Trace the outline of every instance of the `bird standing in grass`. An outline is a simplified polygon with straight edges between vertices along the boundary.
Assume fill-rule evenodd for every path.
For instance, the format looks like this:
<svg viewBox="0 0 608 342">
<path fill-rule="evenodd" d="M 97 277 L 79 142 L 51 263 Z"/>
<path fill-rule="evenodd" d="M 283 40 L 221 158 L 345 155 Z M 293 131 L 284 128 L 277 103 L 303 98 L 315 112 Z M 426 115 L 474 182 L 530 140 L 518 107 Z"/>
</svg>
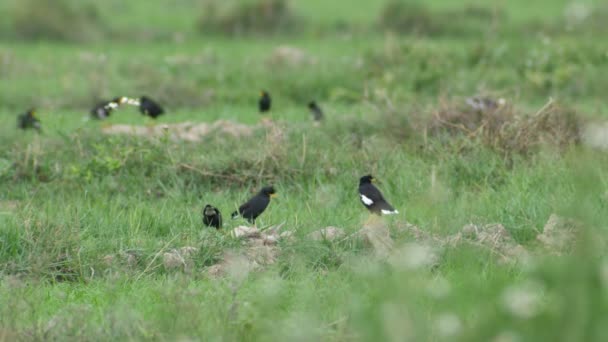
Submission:
<svg viewBox="0 0 608 342">
<path fill-rule="evenodd" d="M 367 175 L 360 178 L 359 189 L 359 193 L 361 201 L 366 208 L 371 212 L 378 215 L 383 215 L 398 214 L 398 211 L 393 208 L 384 198 L 382 194 L 378 188 L 377 189 L 373 183 L 374 179 L 373 175 Z"/>
<path fill-rule="evenodd" d="M 315 101 L 311 101 L 308 105 L 308 107 L 313 117 L 313 119 L 315 122 L 319 122 L 323 119 L 324 115 L 322 110 Z"/>
<path fill-rule="evenodd" d="M 264 113 L 270 111 L 272 101 L 270 95 L 267 91 L 262 91 L 258 102 L 259 108 L 260 113 Z"/>
<path fill-rule="evenodd" d="M 91 114 L 94 118 L 99 119 L 105 119 L 111 115 L 112 111 L 117 108 L 126 101 L 126 97 L 117 97 L 110 101 L 104 101 L 99 103 L 91 110 Z"/>
<path fill-rule="evenodd" d="M 164 113 L 164 109 L 157 103 L 150 98 L 146 96 L 142 96 L 139 101 L 139 109 L 142 114 L 145 115 L 149 116 L 154 119 L 163 114 Z"/>
<path fill-rule="evenodd" d="M 36 118 L 35 113 L 35 109 L 31 108 L 33 109 L 30 109 L 26 112 L 18 116 L 17 120 L 17 124 L 18 128 L 26 130 L 27 129 L 36 129 L 39 133 L 41 130 L 41 126 L 40 121 Z"/>
<path fill-rule="evenodd" d="M 220 229 L 222 226 L 222 217 L 220 211 L 216 208 L 208 204 L 204 207 L 204 208 L 202 212 L 203 219 L 203 223 L 207 226 L 217 228 L 215 229 Z"/>
<path fill-rule="evenodd" d="M 269 204 L 271 197 L 276 197 L 276 192 L 273 186 L 268 186 L 261 189 L 260 192 L 238 208 L 238 211 L 233 212 L 231 216 L 234 219 L 238 217 L 239 215 L 246 219 L 251 223 L 255 223 L 257 217 L 262 214 Z"/>
<path fill-rule="evenodd" d="M 134 106 L 138 107 L 141 114 L 148 116 L 154 119 L 161 115 L 165 112 L 164 110 L 157 102 L 146 96 L 142 96 L 138 99 L 124 97 L 122 103 L 126 103 L 128 105 Z"/>
</svg>

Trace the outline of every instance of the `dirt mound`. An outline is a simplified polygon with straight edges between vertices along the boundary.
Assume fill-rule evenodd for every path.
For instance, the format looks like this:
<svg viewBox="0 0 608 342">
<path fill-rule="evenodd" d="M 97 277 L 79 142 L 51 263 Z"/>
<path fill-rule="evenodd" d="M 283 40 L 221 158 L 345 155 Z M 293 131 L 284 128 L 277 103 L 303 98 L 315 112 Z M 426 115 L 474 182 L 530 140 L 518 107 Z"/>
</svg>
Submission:
<svg viewBox="0 0 608 342">
<path fill-rule="evenodd" d="M 543 229 L 543 232 L 536 237 L 539 242 L 548 250 L 552 251 L 553 253 L 560 254 L 570 251 L 576 243 L 577 239 L 576 233 L 578 229 L 578 225 L 575 221 L 563 218 L 553 213 L 549 218 Z"/>
<path fill-rule="evenodd" d="M 497 256 L 501 262 L 507 263 L 521 261 L 525 260 L 529 255 L 526 249 L 515 241 L 511 235 L 502 224 L 497 224 L 477 225 L 473 224 L 465 225 L 460 231 L 452 235 L 442 236 L 432 234 L 424 231 L 414 225 L 406 224 L 399 228 L 410 235 L 416 242 L 427 244 L 436 248 L 441 249 L 449 247 L 452 248 L 467 244 L 486 249 L 490 251 Z"/>
<path fill-rule="evenodd" d="M 193 142 L 199 142 L 205 137 L 211 134 L 222 134 L 229 135 L 236 138 L 251 136 L 256 127 L 232 122 L 224 120 L 219 120 L 212 123 L 195 123 L 187 122 L 175 124 L 163 124 L 152 126 L 125 125 L 121 124 L 107 126 L 102 128 L 102 133 L 110 135 L 115 134 L 148 137 L 159 137 L 167 135 L 173 140 L 177 141 L 181 140 Z"/>
<path fill-rule="evenodd" d="M 194 247 L 186 246 L 178 249 L 174 249 L 170 251 L 163 254 L 163 265 L 167 271 L 180 269 L 187 273 L 191 273 L 194 267 L 194 262 L 193 258 L 196 253 L 198 253 L 198 248 Z"/>
<path fill-rule="evenodd" d="M 279 65 L 283 66 L 296 67 L 308 65 L 313 65 L 317 63 L 317 59 L 311 56 L 302 50 L 298 48 L 290 46 L 277 46 L 272 52 L 272 53 L 267 60 L 267 64 L 274 66 Z"/>
<path fill-rule="evenodd" d="M 394 242 L 390 235 L 390 231 L 386 225 L 379 221 L 377 222 L 370 222 L 357 232 L 357 236 L 361 239 L 366 246 L 372 250 L 377 257 L 386 258 L 390 255 L 393 249 Z"/>
<path fill-rule="evenodd" d="M 517 261 L 529 256 L 525 248 L 515 241 L 511 235 L 502 224 L 477 225 L 469 224 L 463 227 L 460 232 L 455 235 L 449 237 L 448 243 L 457 245 L 463 242 L 468 243 L 485 248 L 498 256 L 500 261 L 505 262 Z"/>
<path fill-rule="evenodd" d="M 232 230 L 231 235 L 236 238 L 241 239 L 243 243 L 243 249 L 237 252 L 230 251 L 224 253 L 220 263 L 207 268 L 205 271 L 208 276 L 215 278 L 226 276 L 238 276 L 234 273 L 248 273 L 252 271 L 259 270 L 266 266 L 275 264 L 280 253 L 280 249 L 277 244 L 281 240 L 288 240 L 292 238 L 292 232 L 288 231 L 280 232 L 282 225 L 278 225 L 262 231 L 256 227 L 239 226 Z"/>
</svg>

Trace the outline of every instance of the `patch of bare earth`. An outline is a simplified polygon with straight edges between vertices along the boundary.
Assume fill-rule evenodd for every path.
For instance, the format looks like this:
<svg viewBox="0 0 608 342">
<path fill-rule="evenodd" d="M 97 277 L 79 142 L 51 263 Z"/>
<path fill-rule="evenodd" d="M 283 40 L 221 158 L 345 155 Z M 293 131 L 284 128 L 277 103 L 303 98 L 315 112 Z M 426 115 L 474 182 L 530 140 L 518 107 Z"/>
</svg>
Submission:
<svg viewBox="0 0 608 342">
<path fill-rule="evenodd" d="M 282 225 L 278 225 L 264 230 L 261 230 L 256 227 L 239 226 L 232 230 L 232 236 L 241 240 L 243 244 L 242 250 L 236 251 L 228 251 L 224 253 L 219 263 L 208 267 L 205 271 L 207 276 L 215 278 L 226 276 L 234 276 L 235 272 L 249 272 L 263 269 L 266 266 L 275 264 L 281 251 L 277 243 L 281 240 L 285 240 L 292 239 L 292 232 L 287 231 L 280 232 Z"/>
<path fill-rule="evenodd" d="M 301 49 L 291 46 L 283 45 L 275 48 L 267 59 L 267 63 L 270 65 L 275 66 L 279 65 L 280 66 L 299 67 L 307 65 L 314 65 L 317 63 L 317 59 L 313 57 Z"/>
<path fill-rule="evenodd" d="M 251 126 L 224 120 L 219 120 L 212 123 L 198 123 L 186 122 L 174 124 L 163 124 L 151 126 L 126 125 L 122 124 L 110 125 L 102 128 L 102 133 L 110 135 L 126 135 L 146 137 L 156 137 L 169 136 L 170 140 L 181 141 L 199 142 L 205 137 L 212 134 L 219 134 L 228 135 L 236 138 L 247 137 L 252 135 L 257 126 Z"/>
</svg>

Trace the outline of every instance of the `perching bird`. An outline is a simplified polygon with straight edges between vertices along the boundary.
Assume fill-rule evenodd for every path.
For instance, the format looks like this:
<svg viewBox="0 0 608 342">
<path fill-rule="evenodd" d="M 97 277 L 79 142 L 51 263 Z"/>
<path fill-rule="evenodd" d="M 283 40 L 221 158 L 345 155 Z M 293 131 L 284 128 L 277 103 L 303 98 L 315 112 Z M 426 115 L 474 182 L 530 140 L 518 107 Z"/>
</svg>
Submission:
<svg viewBox="0 0 608 342">
<path fill-rule="evenodd" d="M 311 101 L 308 105 L 309 110 L 310 110 L 313 117 L 314 121 L 318 121 L 317 122 L 322 120 L 324 116 L 322 109 L 319 107 L 315 101 Z"/>
<path fill-rule="evenodd" d="M 26 112 L 18 116 L 17 120 L 17 124 L 18 128 L 26 130 L 31 128 L 35 129 L 40 132 L 41 130 L 41 126 L 40 121 L 36 118 L 35 113 L 35 109 L 31 108 L 33 109 L 30 109 Z"/>
<path fill-rule="evenodd" d="M 164 109 L 157 103 L 148 97 L 146 96 L 142 96 L 139 100 L 139 108 L 140 112 L 144 115 L 150 116 L 152 118 L 156 118 L 164 113 Z"/>
<path fill-rule="evenodd" d="M 220 229 L 222 226 L 222 217 L 220 211 L 216 208 L 208 204 L 204 207 L 204 208 L 202 212 L 203 219 L 203 223 L 207 226 L 211 227 L 215 227 L 216 229 Z"/>
<path fill-rule="evenodd" d="M 466 103 L 474 110 L 480 112 L 493 111 L 505 105 L 506 101 L 503 97 L 496 100 L 487 97 L 474 96 L 466 99 Z"/>
<path fill-rule="evenodd" d="M 268 112 L 271 108 L 271 98 L 269 93 L 265 91 L 262 91 L 259 100 L 258 105 L 259 103 L 259 110 L 261 113 Z"/>
<path fill-rule="evenodd" d="M 383 215 L 398 214 L 398 211 L 393 208 L 384 198 L 382 194 L 372 183 L 374 181 L 374 177 L 370 175 L 367 175 L 360 178 L 359 189 L 359 193 L 361 201 L 365 207 L 373 213 L 379 215 Z"/>
<path fill-rule="evenodd" d="M 256 218 L 261 214 L 262 214 L 269 204 L 271 197 L 276 197 L 276 192 L 273 186 L 268 186 L 261 189 L 260 192 L 238 208 L 238 211 L 233 212 L 231 216 L 233 219 L 238 217 L 240 215 L 251 223 L 255 223 Z"/>
</svg>

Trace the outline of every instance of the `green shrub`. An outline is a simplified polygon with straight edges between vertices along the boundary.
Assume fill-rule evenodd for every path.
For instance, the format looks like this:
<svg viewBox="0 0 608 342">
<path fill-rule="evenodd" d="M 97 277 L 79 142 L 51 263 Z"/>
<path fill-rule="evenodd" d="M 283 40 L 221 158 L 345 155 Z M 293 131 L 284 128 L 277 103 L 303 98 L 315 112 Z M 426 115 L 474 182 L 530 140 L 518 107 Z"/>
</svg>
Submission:
<svg viewBox="0 0 608 342">
<path fill-rule="evenodd" d="M 402 33 L 428 36 L 447 35 L 458 35 L 477 34 L 485 32 L 489 28 L 496 28 L 496 23 L 502 23 L 506 17 L 504 11 L 485 7 L 469 5 L 463 7 L 455 10 L 449 10 L 437 11 L 429 9 L 423 2 L 408 0 L 392 0 L 386 4 L 381 12 L 379 20 L 379 24 L 382 29 L 386 29 Z"/>
<path fill-rule="evenodd" d="M 199 30 L 204 33 L 210 32 L 215 33 L 220 33 L 232 35 L 253 34 L 269 34 L 293 31 L 300 22 L 289 6 L 286 0 L 257 0 L 255 1 L 239 2 L 230 6 L 222 8 L 218 8 L 214 3 L 209 3 L 205 6 L 204 13 L 199 22 Z"/>
<path fill-rule="evenodd" d="M 78 42 L 99 38 L 102 34 L 103 30 L 103 24 L 96 7 L 91 4 L 84 4 L 67 0 L 57 0 L 53 1 L 41 0 L 24 0 L 17 3 L 12 10 L 13 24 L 13 33 L 17 38 L 31 40 L 48 40 Z"/>
</svg>

